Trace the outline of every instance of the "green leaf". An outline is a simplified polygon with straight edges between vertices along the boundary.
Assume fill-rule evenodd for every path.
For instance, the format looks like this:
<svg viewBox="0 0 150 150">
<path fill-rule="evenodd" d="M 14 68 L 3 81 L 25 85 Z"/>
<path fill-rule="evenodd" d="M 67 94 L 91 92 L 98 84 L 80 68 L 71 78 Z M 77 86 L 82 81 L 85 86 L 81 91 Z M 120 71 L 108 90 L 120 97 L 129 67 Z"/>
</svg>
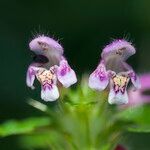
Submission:
<svg viewBox="0 0 150 150">
<path fill-rule="evenodd" d="M 8 121 L 0 125 L 0 136 L 4 137 L 5 136 L 14 135 L 18 134 L 29 133 L 36 129 L 37 128 L 49 125 L 50 123 L 50 119 L 45 117 L 41 117 L 37 118 L 39 117 L 35 118 L 36 117 L 32 118 L 29 118 L 21 121 L 13 120 Z"/>
<path fill-rule="evenodd" d="M 150 119 L 149 115 L 150 113 L 150 105 L 146 104 L 148 105 L 143 105 L 136 107 L 129 108 L 119 113 L 119 115 L 118 115 L 120 119 L 126 121 L 130 121 L 134 123 L 133 125 L 128 128 L 128 131 L 135 132 L 150 132 Z"/>
<path fill-rule="evenodd" d="M 128 131 L 133 132 L 146 133 L 150 133 L 150 125 L 141 125 L 143 124 L 132 127 L 128 128 Z"/>
</svg>

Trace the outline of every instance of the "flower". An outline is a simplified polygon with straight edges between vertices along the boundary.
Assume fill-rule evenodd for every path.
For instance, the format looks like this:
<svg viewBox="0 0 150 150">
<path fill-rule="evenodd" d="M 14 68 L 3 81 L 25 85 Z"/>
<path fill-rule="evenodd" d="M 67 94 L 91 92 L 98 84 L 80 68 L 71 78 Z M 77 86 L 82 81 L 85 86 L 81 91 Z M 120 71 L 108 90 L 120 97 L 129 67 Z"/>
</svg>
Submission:
<svg viewBox="0 0 150 150">
<path fill-rule="evenodd" d="M 140 85 L 139 80 L 132 67 L 127 64 L 126 61 L 130 56 L 136 53 L 136 51 L 132 44 L 122 39 L 117 39 L 119 40 L 116 40 L 111 43 L 104 48 L 101 55 L 101 60 L 98 66 L 94 72 L 90 75 L 89 80 L 89 87 L 93 89 L 101 91 L 105 89 L 109 83 L 110 87 L 110 90 L 108 98 L 108 102 L 111 104 L 124 104 L 128 103 L 128 97 L 126 89 L 129 81 L 131 78 L 131 81 L 136 88 L 140 88 Z"/>
<path fill-rule="evenodd" d="M 59 93 L 57 85 L 58 82 L 62 84 L 66 88 L 77 82 L 76 74 L 75 74 L 74 70 L 72 70 L 67 61 L 63 55 L 64 51 L 62 47 L 58 42 L 51 38 L 43 35 L 41 35 L 32 40 L 29 44 L 29 46 L 30 50 L 34 52 L 35 56 L 33 61 L 34 62 L 29 65 L 26 78 L 26 83 L 29 88 L 34 89 L 34 88 L 33 84 L 36 77 L 39 82 L 40 82 L 41 86 L 41 98 L 46 101 L 53 101 L 59 98 Z"/>
<path fill-rule="evenodd" d="M 148 73 L 146 74 L 140 75 L 139 77 L 141 85 L 141 88 L 135 91 L 133 91 L 133 87 L 129 88 L 129 93 L 128 91 L 129 95 L 129 101 L 128 106 L 130 106 L 135 105 L 133 106 L 139 105 L 145 103 L 150 103 L 150 73 Z"/>
</svg>

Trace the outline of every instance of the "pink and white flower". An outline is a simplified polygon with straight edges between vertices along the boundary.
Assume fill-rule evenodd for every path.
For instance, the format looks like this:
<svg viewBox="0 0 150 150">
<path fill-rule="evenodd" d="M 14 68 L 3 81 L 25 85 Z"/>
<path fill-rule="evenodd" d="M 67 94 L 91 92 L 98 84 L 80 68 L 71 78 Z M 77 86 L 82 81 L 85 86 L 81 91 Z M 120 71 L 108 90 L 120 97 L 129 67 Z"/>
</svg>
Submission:
<svg viewBox="0 0 150 150">
<path fill-rule="evenodd" d="M 34 86 L 33 86 L 35 78 L 40 82 L 41 86 L 41 98 L 46 101 L 53 101 L 59 98 L 59 93 L 57 85 L 58 81 L 59 82 L 66 88 L 77 82 L 77 80 L 76 75 L 74 71 L 69 65 L 66 59 L 64 58 L 63 53 L 64 51 L 62 47 L 58 42 L 51 38 L 43 35 L 39 36 L 32 40 L 29 44 L 30 50 L 34 52 L 35 56 L 33 62 L 28 68 L 26 79 L 27 86 L 31 88 L 32 89 L 34 89 Z"/>
<path fill-rule="evenodd" d="M 136 89 L 140 88 L 140 83 L 138 78 L 131 66 L 129 66 L 126 62 L 127 59 L 132 55 L 136 53 L 136 51 L 132 44 L 124 40 L 118 39 L 120 40 L 116 40 L 111 43 L 104 48 L 101 55 L 101 60 L 98 66 L 94 72 L 90 75 L 89 80 L 89 87 L 93 89 L 101 91 L 105 89 L 108 85 L 109 83 L 110 87 L 110 90 L 108 98 L 108 102 L 111 104 L 124 104 L 128 103 L 128 95 L 126 89 L 129 81 L 131 78 L 131 81 L 135 87 Z"/>
</svg>

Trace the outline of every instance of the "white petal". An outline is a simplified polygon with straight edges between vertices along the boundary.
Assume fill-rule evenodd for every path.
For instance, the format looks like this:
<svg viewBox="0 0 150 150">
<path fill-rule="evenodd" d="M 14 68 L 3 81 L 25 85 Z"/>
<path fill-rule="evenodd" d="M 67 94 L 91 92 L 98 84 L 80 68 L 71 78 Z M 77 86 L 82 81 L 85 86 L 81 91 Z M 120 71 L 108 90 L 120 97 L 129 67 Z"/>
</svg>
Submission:
<svg viewBox="0 0 150 150">
<path fill-rule="evenodd" d="M 34 89 L 33 83 L 34 83 L 36 73 L 38 72 L 36 71 L 40 69 L 38 67 L 30 66 L 29 66 L 28 71 L 27 69 L 26 82 L 27 86 L 31 88 L 32 89 Z"/>
<path fill-rule="evenodd" d="M 109 82 L 108 74 L 107 73 L 104 65 L 100 64 L 94 72 L 90 75 L 89 80 L 89 87 L 96 90 L 100 90 L 100 91 L 105 89 L 107 86 Z"/>
<path fill-rule="evenodd" d="M 54 101 L 58 99 L 59 97 L 59 93 L 58 89 L 56 85 L 53 85 L 51 89 L 47 87 L 45 88 L 46 89 L 42 88 L 41 93 L 41 98 L 46 101 Z"/>
<path fill-rule="evenodd" d="M 105 89 L 107 86 L 109 82 L 108 78 L 104 79 L 106 80 L 101 81 L 99 77 L 98 77 L 93 74 L 91 74 L 89 78 L 89 87 L 93 89 L 101 91 Z"/>
<path fill-rule="evenodd" d="M 57 77 L 59 81 L 63 84 L 63 86 L 67 88 L 68 87 L 76 83 L 77 82 L 77 78 L 75 72 L 71 69 L 66 60 L 62 60 L 60 63 L 60 65 L 57 69 Z"/>
<path fill-rule="evenodd" d="M 114 76 L 113 77 L 110 81 L 110 91 L 108 99 L 108 102 L 111 104 L 127 104 L 128 102 L 128 96 L 126 90 L 129 80 L 129 78 L 127 72 L 121 72 L 116 75 Z"/>
<path fill-rule="evenodd" d="M 114 89 L 111 89 L 108 97 L 108 102 L 111 104 L 127 104 L 128 102 L 128 96 L 126 91 L 123 93 L 120 92 L 120 91 L 117 93 L 115 93 Z"/>
<path fill-rule="evenodd" d="M 76 83 L 77 81 L 77 79 L 74 71 L 72 70 L 71 70 L 67 73 L 65 74 L 67 75 L 62 76 L 58 76 L 58 80 L 63 84 L 63 86 L 67 88 L 72 85 Z"/>
</svg>

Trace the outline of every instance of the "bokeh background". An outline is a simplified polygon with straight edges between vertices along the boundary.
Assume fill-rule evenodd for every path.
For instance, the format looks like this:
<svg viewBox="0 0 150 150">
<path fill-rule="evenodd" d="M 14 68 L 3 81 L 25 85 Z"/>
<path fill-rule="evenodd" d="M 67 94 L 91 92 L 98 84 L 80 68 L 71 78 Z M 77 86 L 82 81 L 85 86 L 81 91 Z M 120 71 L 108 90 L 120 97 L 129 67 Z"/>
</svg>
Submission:
<svg viewBox="0 0 150 150">
<path fill-rule="evenodd" d="M 28 66 L 32 60 L 31 54 L 28 47 L 28 43 L 34 35 L 41 34 L 46 34 L 59 40 L 65 50 L 65 55 L 71 65 L 75 70 L 80 78 L 83 73 L 92 71 L 96 66 L 100 57 L 101 49 L 113 39 L 116 38 L 123 38 L 127 39 L 133 43 L 137 49 L 137 54 L 132 57 L 128 60 L 138 73 L 150 72 L 150 1 L 146 0 L 99 0 L 29 0 L 0 0 L 0 80 L 0 122 L 4 122 L 5 120 L 14 118 L 19 119 L 31 116 L 40 115 L 36 110 L 27 105 L 27 98 L 32 97 L 40 100 L 39 88 L 34 92 L 26 87 L 25 82 L 26 71 Z M 148 150 L 150 146 L 149 142 L 150 136 L 149 134 L 134 134 L 129 135 L 130 139 L 128 144 L 133 146 L 135 150 Z M 17 144 L 16 138 L 11 137 L 0 139 L 0 150 L 22 150 Z"/>
</svg>

